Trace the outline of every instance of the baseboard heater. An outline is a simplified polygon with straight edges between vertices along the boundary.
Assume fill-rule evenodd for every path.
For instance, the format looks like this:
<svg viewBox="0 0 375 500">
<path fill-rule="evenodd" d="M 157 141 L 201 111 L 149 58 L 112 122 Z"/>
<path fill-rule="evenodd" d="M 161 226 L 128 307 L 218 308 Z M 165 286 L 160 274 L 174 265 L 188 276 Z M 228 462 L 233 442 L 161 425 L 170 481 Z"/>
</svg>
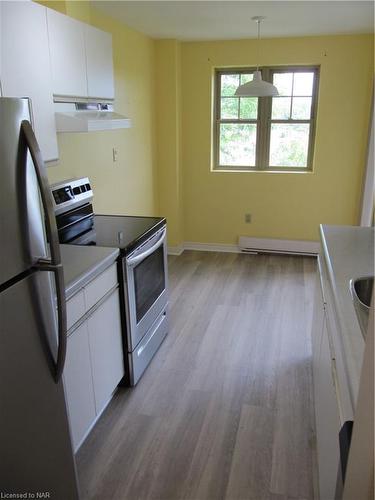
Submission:
<svg viewBox="0 0 375 500">
<path fill-rule="evenodd" d="M 276 253 L 283 254 L 306 255 L 316 256 L 319 252 L 320 246 L 319 242 L 312 241 L 292 240 L 275 239 L 265 238 L 256 238 L 244 236 L 239 236 L 239 248 L 242 253 Z"/>
</svg>

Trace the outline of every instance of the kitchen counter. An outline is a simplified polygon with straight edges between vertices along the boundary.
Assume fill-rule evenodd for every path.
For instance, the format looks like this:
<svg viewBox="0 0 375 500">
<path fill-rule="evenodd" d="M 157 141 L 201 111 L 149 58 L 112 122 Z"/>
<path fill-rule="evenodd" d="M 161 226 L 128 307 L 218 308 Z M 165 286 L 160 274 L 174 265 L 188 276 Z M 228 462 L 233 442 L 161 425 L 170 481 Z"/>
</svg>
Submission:
<svg viewBox="0 0 375 500">
<path fill-rule="evenodd" d="M 72 295 L 102 272 L 116 260 L 119 254 L 119 249 L 114 248 L 91 246 L 60 245 L 61 254 L 64 271 L 66 298 L 69 299 Z"/>
<path fill-rule="evenodd" d="M 357 400 L 363 356 L 365 341 L 362 335 L 350 291 L 350 279 L 374 275 L 374 228 L 351 226 L 334 226 L 322 225 L 320 228 L 324 260 L 327 268 L 329 282 L 332 292 L 333 304 L 341 335 L 341 346 L 351 401 L 354 409 Z"/>
</svg>

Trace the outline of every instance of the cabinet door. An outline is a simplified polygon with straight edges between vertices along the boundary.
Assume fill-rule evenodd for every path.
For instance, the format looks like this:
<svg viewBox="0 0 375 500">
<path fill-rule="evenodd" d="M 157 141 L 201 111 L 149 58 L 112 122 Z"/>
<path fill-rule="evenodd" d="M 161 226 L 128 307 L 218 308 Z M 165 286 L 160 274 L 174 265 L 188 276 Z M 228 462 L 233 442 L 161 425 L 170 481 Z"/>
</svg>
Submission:
<svg viewBox="0 0 375 500">
<path fill-rule="evenodd" d="M 112 37 L 110 34 L 88 25 L 85 25 L 85 39 L 87 66 L 87 71 L 88 93 L 89 97 L 114 99 L 113 65 L 112 54 Z"/>
<path fill-rule="evenodd" d="M 52 74 L 52 87 L 54 95 L 65 96 L 87 97 L 86 59 L 85 55 L 84 32 L 84 24 L 67 16 L 47 8 L 48 31 Z"/>
<path fill-rule="evenodd" d="M 58 156 L 58 151 L 52 91 L 51 71 L 49 56 L 46 14 L 46 8 L 33 2 L 12 2 L 0 2 L 1 16 L 1 68 L 2 92 L 4 96 L 13 97 L 30 97 L 32 104 L 33 126 L 45 161 L 56 160 Z"/>
<path fill-rule="evenodd" d="M 320 498 L 323 499 L 335 499 L 335 494 L 336 482 L 339 465 L 339 441 L 340 419 L 337 398 L 334 383 L 334 375 L 335 364 L 331 357 L 328 334 L 326 313 L 324 315 L 323 332 L 321 338 L 318 363 L 314 370 L 315 405 L 316 419 L 317 446 Z"/>
<path fill-rule="evenodd" d="M 123 352 L 122 345 L 119 294 L 117 289 L 106 300 L 88 319 L 89 338 L 95 399 L 97 413 L 101 412 L 111 397 L 111 396 L 124 374 Z"/>
<path fill-rule="evenodd" d="M 324 324 L 324 306 L 325 306 L 322 295 L 319 272 L 318 271 L 316 277 L 315 290 L 314 301 L 313 318 L 311 335 L 312 347 L 312 360 L 313 370 L 314 390 L 315 388 L 315 377 L 318 371 L 319 358 L 320 354 L 321 342 Z"/>
<path fill-rule="evenodd" d="M 76 451 L 90 428 L 96 417 L 92 378 L 87 323 L 83 323 L 80 327 L 75 330 L 68 338 L 67 347 L 66 362 L 64 372 L 64 383 L 74 450 Z"/>
</svg>

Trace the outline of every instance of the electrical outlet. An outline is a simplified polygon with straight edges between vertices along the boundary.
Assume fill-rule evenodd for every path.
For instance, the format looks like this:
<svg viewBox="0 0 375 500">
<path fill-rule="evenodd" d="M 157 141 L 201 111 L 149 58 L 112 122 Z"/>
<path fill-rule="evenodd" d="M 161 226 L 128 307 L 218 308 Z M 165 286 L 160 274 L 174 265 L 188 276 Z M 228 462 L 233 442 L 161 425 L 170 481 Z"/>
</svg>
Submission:
<svg viewBox="0 0 375 500">
<path fill-rule="evenodd" d="M 251 223 L 252 219 L 252 215 L 250 213 L 246 213 L 245 216 L 245 223 Z"/>
<path fill-rule="evenodd" d="M 114 163 L 117 162 L 118 156 L 118 150 L 115 148 L 113 148 L 112 151 L 112 158 Z"/>
</svg>

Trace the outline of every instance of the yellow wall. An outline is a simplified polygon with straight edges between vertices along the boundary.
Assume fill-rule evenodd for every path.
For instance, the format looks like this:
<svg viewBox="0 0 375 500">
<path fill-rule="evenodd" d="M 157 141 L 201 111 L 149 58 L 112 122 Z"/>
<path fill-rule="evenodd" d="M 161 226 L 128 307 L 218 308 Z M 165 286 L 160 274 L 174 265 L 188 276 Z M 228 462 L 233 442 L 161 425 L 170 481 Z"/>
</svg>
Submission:
<svg viewBox="0 0 375 500">
<path fill-rule="evenodd" d="M 115 82 L 115 110 L 131 118 L 132 128 L 123 130 L 75 134 L 71 133 L 58 134 L 60 161 L 59 166 L 48 168 L 48 175 L 51 183 L 67 178 L 88 175 L 92 182 L 94 190 L 94 202 L 96 213 L 103 213 L 145 215 L 154 215 L 157 211 L 155 148 L 155 121 L 154 90 L 155 86 L 154 41 L 147 37 L 101 14 L 87 2 L 58 2 L 59 10 L 108 32 L 112 33 Z M 112 147 L 118 150 L 118 162 L 112 163 Z M 44 5 L 53 7 L 55 3 L 43 2 Z"/>
<path fill-rule="evenodd" d="M 35 2 L 60 12 L 61 13 L 66 14 L 66 4 L 65 0 L 34 0 Z"/>
<path fill-rule="evenodd" d="M 161 40 L 156 42 L 156 140 L 157 162 L 157 172 L 160 214 L 167 216 L 168 226 L 168 241 L 170 246 L 178 246 L 183 240 L 183 219 L 181 146 L 181 80 L 181 70 L 180 43 L 175 40 Z"/>
<path fill-rule="evenodd" d="M 184 241 L 235 244 L 239 235 L 306 240 L 318 240 L 318 224 L 356 224 L 358 220 L 362 177 L 365 163 L 373 72 L 373 37 L 369 35 L 312 37 L 284 39 L 264 39 L 261 43 L 261 65 L 319 64 L 321 68 L 316 139 L 313 173 L 299 174 L 286 173 L 210 172 L 211 147 L 212 75 L 215 67 L 255 66 L 257 49 L 255 40 L 180 43 L 175 40 L 153 40 L 97 12 L 93 2 L 47 2 L 41 2 L 113 34 L 116 97 L 116 110 L 132 119 L 134 127 L 125 130 L 82 134 L 59 134 L 60 166 L 48 169 L 51 182 L 73 176 L 90 175 L 95 191 L 95 207 L 97 212 L 127 214 L 162 214 L 168 218 L 169 245 L 177 246 Z M 119 161 L 114 164 L 111 159 L 113 146 L 119 150 Z M 244 213 L 252 213 L 252 224 L 244 224 Z"/>
<path fill-rule="evenodd" d="M 74 18 L 86 23 L 90 23 L 91 13 L 91 9 L 90 0 L 34 0 L 38 3 Z"/>
<path fill-rule="evenodd" d="M 305 240 L 318 240 L 318 224 L 357 224 L 359 203 L 367 142 L 373 72 L 373 36 L 338 36 L 285 39 L 266 39 L 261 42 L 261 65 L 316 64 L 321 65 L 316 141 L 313 173 L 294 174 L 284 173 L 227 173 L 210 171 L 212 74 L 214 67 L 237 66 L 256 65 L 256 41 L 251 40 L 191 43 L 182 43 L 182 132 L 185 241 L 235 244 L 239 235 Z M 252 224 L 245 224 L 243 215 L 248 212 L 252 214 Z"/>
</svg>

